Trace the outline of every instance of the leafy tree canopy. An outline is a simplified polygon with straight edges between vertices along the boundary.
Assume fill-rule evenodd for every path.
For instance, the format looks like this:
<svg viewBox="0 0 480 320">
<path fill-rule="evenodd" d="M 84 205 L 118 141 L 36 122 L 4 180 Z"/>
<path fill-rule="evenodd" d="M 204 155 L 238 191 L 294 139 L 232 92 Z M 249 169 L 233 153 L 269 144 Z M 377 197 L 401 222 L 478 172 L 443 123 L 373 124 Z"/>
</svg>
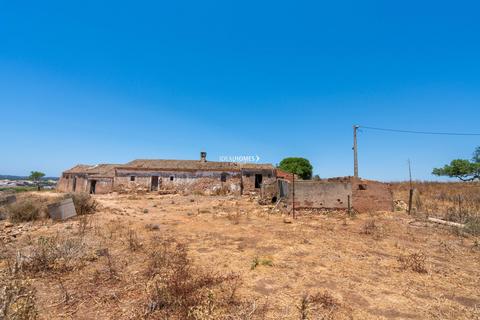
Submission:
<svg viewBox="0 0 480 320">
<path fill-rule="evenodd" d="M 291 157 L 285 158 L 279 164 L 278 168 L 284 171 L 296 174 L 302 179 L 308 180 L 312 178 L 313 168 L 308 159 L 297 157 Z"/>
<path fill-rule="evenodd" d="M 45 174 L 41 172 L 37 171 L 31 171 L 31 173 L 29 177 L 30 180 L 35 181 L 39 181 L 43 176 L 44 178 Z"/>
<path fill-rule="evenodd" d="M 450 164 L 446 165 L 442 168 L 434 168 L 432 174 L 439 176 L 443 176 L 454 177 L 459 179 L 463 181 L 469 181 L 480 180 L 480 147 L 477 147 L 474 153 L 471 161 L 463 159 L 458 159 L 452 160 Z"/>
</svg>

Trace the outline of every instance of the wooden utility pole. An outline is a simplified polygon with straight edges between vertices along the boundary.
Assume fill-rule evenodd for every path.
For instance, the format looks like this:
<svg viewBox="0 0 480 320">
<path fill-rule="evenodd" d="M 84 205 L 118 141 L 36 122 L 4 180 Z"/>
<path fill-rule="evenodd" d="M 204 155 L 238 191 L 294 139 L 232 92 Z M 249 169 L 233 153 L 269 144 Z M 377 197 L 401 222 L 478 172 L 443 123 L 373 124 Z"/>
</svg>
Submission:
<svg viewBox="0 0 480 320">
<path fill-rule="evenodd" d="M 354 125 L 353 127 L 354 135 L 354 143 L 353 147 L 354 155 L 354 177 L 356 178 L 360 177 L 358 175 L 358 157 L 357 138 L 357 130 L 359 127 L 358 125 Z"/>
</svg>

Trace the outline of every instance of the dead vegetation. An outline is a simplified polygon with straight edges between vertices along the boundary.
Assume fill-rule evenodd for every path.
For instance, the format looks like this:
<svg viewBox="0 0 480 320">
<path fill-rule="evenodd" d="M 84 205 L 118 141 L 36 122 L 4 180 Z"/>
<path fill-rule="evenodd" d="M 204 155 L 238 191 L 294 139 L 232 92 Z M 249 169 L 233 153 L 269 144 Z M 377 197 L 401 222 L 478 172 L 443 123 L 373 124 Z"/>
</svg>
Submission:
<svg viewBox="0 0 480 320">
<path fill-rule="evenodd" d="M 181 319 L 219 319 L 225 316 L 229 311 L 229 306 L 238 304 L 236 293 L 239 283 L 239 276 L 235 274 L 222 275 L 205 271 L 193 265 L 188 256 L 186 246 L 171 239 L 154 238 L 149 259 L 147 291 L 145 314 L 148 318 L 169 317 Z"/>
<path fill-rule="evenodd" d="M 7 213 L 9 220 L 15 223 L 31 221 L 38 220 L 41 216 L 42 211 L 40 205 L 30 200 L 19 202 L 9 205 L 7 208 Z"/>
<path fill-rule="evenodd" d="M 86 246 L 81 237 L 63 237 L 56 235 L 49 237 L 40 237 L 30 245 L 23 248 L 17 252 L 13 263 L 12 270 L 16 273 L 32 273 L 34 274 L 44 272 L 55 273 L 59 273 L 71 271 L 81 266 L 86 255 Z"/>
<path fill-rule="evenodd" d="M 360 214 L 353 218 L 337 213 L 300 215 L 287 224 L 283 222 L 286 216 L 265 209 L 247 197 L 242 198 L 169 195 L 145 196 L 133 201 L 124 196 L 94 196 L 100 204 L 95 215 L 83 215 L 64 222 L 41 221 L 33 222 L 34 229 L 17 237 L 0 251 L 0 272 L 11 272 L 1 280 L 0 292 L 11 292 L 7 308 L 10 315 L 22 304 L 18 319 L 34 318 L 37 312 L 40 318 L 165 319 L 370 319 L 392 318 L 443 319 L 474 319 L 479 314 L 474 307 L 480 303 L 478 289 L 480 244 L 473 238 L 457 237 L 446 231 L 409 225 L 412 218 L 401 212 Z M 113 213 L 128 207 L 130 215 L 118 215 Z M 3 227 L 0 221 L 0 233 L 15 227 Z M 7 304 L 0 297 L 0 308 Z M 143 213 L 143 208 L 149 208 L 148 214 Z"/>
<path fill-rule="evenodd" d="M 90 194 L 86 193 L 70 193 L 72 194 L 68 194 L 65 198 L 72 198 L 78 216 L 79 215 L 83 215 L 92 214 L 96 212 L 98 208 L 98 202 L 94 200 Z"/>
<path fill-rule="evenodd" d="M 339 307 L 339 303 L 328 291 L 324 291 L 313 295 L 305 294 L 302 297 L 297 307 L 299 314 L 299 319 L 303 320 L 314 319 L 333 319 L 334 314 L 335 310 Z"/>
<path fill-rule="evenodd" d="M 72 198 L 76 209 L 77 215 L 86 215 L 95 213 L 98 208 L 98 203 L 89 194 L 83 193 L 73 193 L 65 196 L 55 196 L 43 197 L 37 194 L 33 195 L 29 195 L 23 194 L 19 196 L 17 202 L 6 206 L 5 211 L 8 218 L 11 222 L 16 223 L 33 221 L 46 218 L 48 215 L 47 205 L 61 200 L 67 198 Z"/>
<path fill-rule="evenodd" d="M 408 270 L 413 271 L 419 273 L 426 273 L 428 272 L 426 266 L 426 256 L 424 253 L 420 252 L 417 252 L 405 255 L 400 255 L 397 259 L 400 265 L 400 269 L 403 270 Z"/>
<path fill-rule="evenodd" d="M 455 222 L 464 223 L 466 218 L 480 215 L 480 183 L 475 182 L 467 183 L 454 182 L 450 183 L 430 182 L 414 182 L 413 187 L 415 191 L 414 194 L 413 208 L 415 212 L 434 216 Z M 392 186 L 396 199 L 402 200 L 403 202 L 408 203 L 408 191 L 410 187 L 408 183 L 393 183 Z"/>
<path fill-rule="evenodd" d="M 252 261 L 250 270 L 254 270 L 259 266 L 273 266 L 273 263 L 271 259 L 263 258 L 261 258 L 257 256 L 255 256 Z"/>
<path fill-rule="evenodd" d="M 3 270 L 4 271 L 0 276 L 0 319 L 22 320 L 31 319 L 36 319 L 38 315 L 38 312 L 36 304 L 35 290 L 29 281 L 12 275 L 8 270 Z"/>
<path fill-rule="evenodd" d="M 361 232 L 363 234 L 372 236 L 373 239 L 378 240 L 379 240 L 385 237 L 386 233 L 385 227 L 374 218 L 370 218 L 363 224 Z"/>
</svg>

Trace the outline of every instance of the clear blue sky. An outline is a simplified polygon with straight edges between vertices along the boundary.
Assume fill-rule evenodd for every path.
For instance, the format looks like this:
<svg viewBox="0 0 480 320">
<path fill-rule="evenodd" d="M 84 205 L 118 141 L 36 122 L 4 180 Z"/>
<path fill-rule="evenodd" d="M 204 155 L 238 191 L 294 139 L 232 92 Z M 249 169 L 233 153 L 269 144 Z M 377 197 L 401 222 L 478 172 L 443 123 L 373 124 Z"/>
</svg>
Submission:
<svg viewBox="0 0 480 320">
<path fill-rule="evenodd" d="M 236 1 L 78 1 L 0 1 L 0 98 L 1 136 L 0 173 L 24 175 L 35 169 L 54 176 L 77 163 L 124 162 L 137 158 L 166 158 L 197 159 L 201 150 L 207 151 L 209 160 L 218 160 L 220 156 L 259 155 L 262 162 L 278 163 L 285 156 L 302 156 L 311 160 L 315 170 L 321 177 L 352 175 L 352 124 L 415 130 L 466 132 L 480 132 L 480 4 L 476 1 Z M 474 148 L 480 144 L 480 137 L 422 136 L 364 131 L 359 133 L 360 174 L 368 179 L 401 180 L 408 177 L 407 158 L 412 160 L 414 178 L 432 180 L 431 169 L 456 157 L 470 158 Z"/>
</svg>

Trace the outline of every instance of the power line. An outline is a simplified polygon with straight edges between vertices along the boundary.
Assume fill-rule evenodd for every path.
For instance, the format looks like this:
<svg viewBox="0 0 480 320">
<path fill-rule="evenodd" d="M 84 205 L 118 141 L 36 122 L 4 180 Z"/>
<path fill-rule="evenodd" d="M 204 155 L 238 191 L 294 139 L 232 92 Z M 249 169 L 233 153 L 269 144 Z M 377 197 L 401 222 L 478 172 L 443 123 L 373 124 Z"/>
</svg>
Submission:
<svg viewBox="0 0 480 320">
<path fill-rule="evenodd" d="M 359 125 L 358 127 L 360 128 L 373 130 L 380 131 L 392 132 L 403 133 L 415 134 L 434 135 L 440 135 L 459 136 L 480 136 L 480 133 L 462 133 L 444 132 L 440 132 L 420 131 L 402 130 L 394 129 L 380 128 L 364 126 Z"/>
</svg>

